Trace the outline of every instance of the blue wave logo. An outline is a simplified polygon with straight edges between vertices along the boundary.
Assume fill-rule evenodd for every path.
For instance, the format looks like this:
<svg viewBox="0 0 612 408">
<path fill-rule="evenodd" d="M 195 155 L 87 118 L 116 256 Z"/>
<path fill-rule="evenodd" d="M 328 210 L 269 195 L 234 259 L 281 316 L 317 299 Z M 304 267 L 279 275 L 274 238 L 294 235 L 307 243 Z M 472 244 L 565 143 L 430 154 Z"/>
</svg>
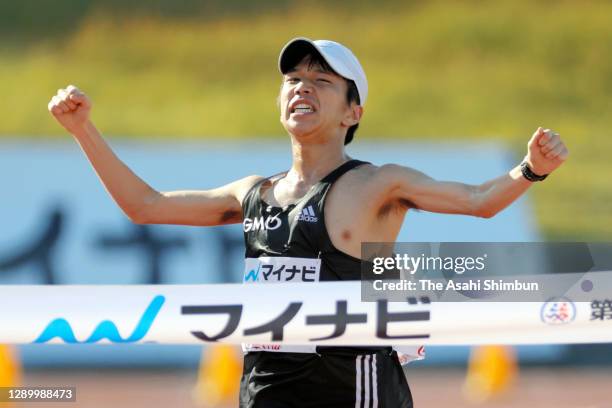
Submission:
<svg viewBox="0 0 612 408">
<path fill-rule="evenodd" d="M 259 272 L 261 268 L 261 265 L 259 265 L 256 271 L 255 269 L 249 271 L 244 278 L 244 282 L 252 281 L 255 282 L 259 279 L 258 278 Z"/>
<path fill-rule="evenodd" d="M 126 338 L 122 338 L 115 324 L 109 320 L 104 320 L 96 327 L 91 335 L 86 340 L 82 341 L 77 340 L 70 324 L 66 319 L 60 318 L 53 320 L 33 343 L 45 343 L 56 337 L 61 338 L 65 343 L 72 344 L 88 344 L 95 343 L 103 339 L 107 339 L 113 343 L 132 343 L 141 340 L 147 333 L 165 301 L 165 297 L 161 295 L 157 295 L 151 302 L 147 308 L 130 336 Z"/>
</svg>

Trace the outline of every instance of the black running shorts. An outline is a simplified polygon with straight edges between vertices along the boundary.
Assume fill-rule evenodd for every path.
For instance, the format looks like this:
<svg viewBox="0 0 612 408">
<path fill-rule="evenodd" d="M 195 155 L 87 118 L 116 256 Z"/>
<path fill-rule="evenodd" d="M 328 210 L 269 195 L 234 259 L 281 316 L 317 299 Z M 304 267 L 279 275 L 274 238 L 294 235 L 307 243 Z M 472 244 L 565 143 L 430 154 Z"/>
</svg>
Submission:
<svg viewBox="0 0 612 408">
<path fill-rule="evenodd" d="M 243 375 L 241 380 L 240 401 L 241 408 L 377 408 L 413 408 L 411 393 L 396 353 L 389 348 L 367 353 L 357 353 L 353 350 L 333 347 L 329 350 L 319 350 L 316 354 L 302 353 L 249 352 L 245 355 Z"/>
</svg>

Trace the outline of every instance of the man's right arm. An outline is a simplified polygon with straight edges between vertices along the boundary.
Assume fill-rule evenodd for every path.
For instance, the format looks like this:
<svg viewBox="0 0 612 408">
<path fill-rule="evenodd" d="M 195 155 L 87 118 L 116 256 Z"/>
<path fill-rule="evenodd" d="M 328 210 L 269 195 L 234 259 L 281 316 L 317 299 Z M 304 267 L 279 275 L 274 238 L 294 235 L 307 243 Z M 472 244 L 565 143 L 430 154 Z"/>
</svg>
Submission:
<svg viewBox="0 0 612 408">
<path fill-rule="evenodd" d="M 133 222 L 141 224 L 173 224 L 205 226 L 239 223 L 242 219 L 241 203 L 248 190 L 262 177 L 250 176 L 216 189 L 200 191 L 188 191 L 158 192 L 132 172 L 113 152 L 89 118 L 91 103 L 88 97 L 74 86 L 58 90 L 58 94 L 49 102 L 48 109 L 60 124 L 73 135 L 86 155 L 107 190 L 124 212 Z"/>
</svg>

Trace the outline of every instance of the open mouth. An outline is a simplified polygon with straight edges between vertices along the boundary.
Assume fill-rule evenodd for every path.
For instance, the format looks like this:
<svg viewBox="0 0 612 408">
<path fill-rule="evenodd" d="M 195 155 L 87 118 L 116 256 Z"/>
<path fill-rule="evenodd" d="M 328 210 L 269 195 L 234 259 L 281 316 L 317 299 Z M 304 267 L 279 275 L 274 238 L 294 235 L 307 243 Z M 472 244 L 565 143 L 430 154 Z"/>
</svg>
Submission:
<svg viewBox="0 0 612 408">
<path fill-rule="evenodd" d="M 301 104 L 297 104 L 291 109 L 290 113 L 295 113 L 302 114 L 313 113 L 314 109 L 311 105 L 303 103 L 299 103 Z"/>
</svg>

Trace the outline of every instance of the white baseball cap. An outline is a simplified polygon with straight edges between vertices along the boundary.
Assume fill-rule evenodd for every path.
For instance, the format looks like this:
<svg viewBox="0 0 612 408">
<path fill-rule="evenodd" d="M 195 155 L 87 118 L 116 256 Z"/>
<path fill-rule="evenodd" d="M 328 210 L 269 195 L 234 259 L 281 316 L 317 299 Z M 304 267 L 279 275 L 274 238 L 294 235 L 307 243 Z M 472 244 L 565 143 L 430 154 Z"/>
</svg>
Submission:
<svg viewBox="0 0 612 408">
<path fill-rule="evenodd" d="M 366 75 L 360 63 L 353 53 L 346 47 L 340 43 L 328 40 L 312 40 L 302 37 L 291 39 L 282 49 L 279 58 L 279 71 L 284 74 L 294 67 L 309 51 L 316 50 L 337 74 L 345 78 L 355 82 L 359 95 L 361 106 L 365 105 L 368 93 L 368 87 Z"/>
</svg>

